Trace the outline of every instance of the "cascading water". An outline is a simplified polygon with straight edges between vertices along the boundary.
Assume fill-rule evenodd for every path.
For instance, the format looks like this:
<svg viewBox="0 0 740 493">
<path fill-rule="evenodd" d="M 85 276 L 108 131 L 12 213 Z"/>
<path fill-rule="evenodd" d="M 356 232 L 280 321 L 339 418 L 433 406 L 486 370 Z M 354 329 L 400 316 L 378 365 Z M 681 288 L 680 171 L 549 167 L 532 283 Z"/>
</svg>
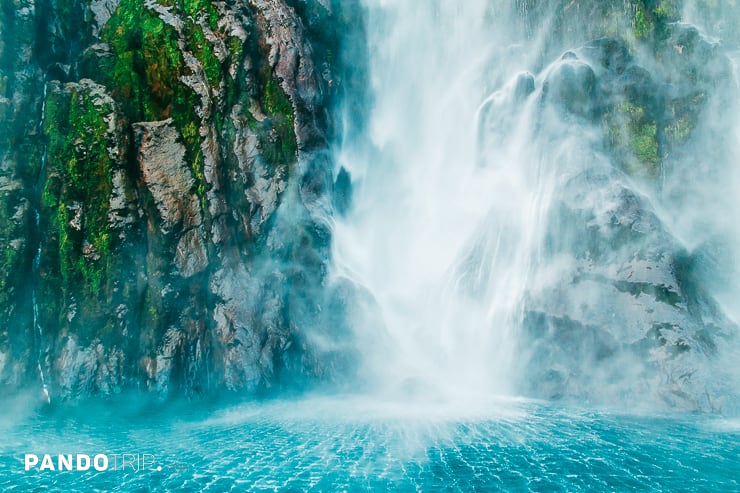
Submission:
<svg viewBox="0 0 740 493">
<path fill-rule="evenodd" d="M 709 232 L 689 228 L 713 216 L 712 208 L 700 206 L 688 211 L 675 196 L 694 186 L 699 197 L 720 191 L 705 184 L 722 182 L 731 149 L 700 183 L 692 177 L 690 153 L 713 148 L 706 136 L 719 129 L 705 115 L 718 111 L 723 59 L 694 28 L 676 23 L 665 28 L 675 44 L 654 55 L 619 40 L 629 25 L 612 28 L 623 31 L 615 38 L 589 41 L 586 27 L 570 41 L 559 12 L 538 8 L 540 28 L 530 20 L 529 1 L 506 6 L 482 0 L 463 3 L 367 1 L 372 95 L 368 142 L 345 142 L 337 157 L 354 178 L 353 208 L 335 225 L 335 274 L 368 289 L 378 306 L 353 321 L 370 379 L 393 391 L 452 396 L 527 392 L 548 396 L 583 395 L 608 403 L 617 394 L 642 402 L 670 399 L 652 382 L 642 349 L 655 345 L 653 332 L 681 326 L 701 355 L 711 350 L 703 347 L 702 325 L 733 326 L 711 301 L 706 301 L 693 249 Z M 718 83 L 702 86 L 701 78 L 685 76 L 681 64 L 700 64 L 694 57 L 702 48 L 715 57 L 706 70 Z M 669 362 L 662 378 L 672 381 L 679 372 L 694 374 L 693 363 L 672 359 L 676 351 L 658 340 Z M 679 126 L 696 128 L 694 137 L 687 139 Z M 705 113 L 684 109 L 707 101 Z M 714 407 L 714 398 L 686 405 Z M 574 6 L 567 15 L 584 15 Z M 723 119 L 721 126 L 728 127 L 735 119 Z"/>
<path fill-rule="evenodd" d="M 517 157 L 494 170 L 476 166 L 476 115 L 487 86 L 486 71 L 492 55 L 501 45 L 500 35 L 488 21 L 487 1 L 465 3 L 369 2 L 369 45 L 374 48 L 370 63 L 375 107 L 370 120 L 370 139 L 378 154 L 360 155 L 350 146 L 341 157 L 355 180 L 354 209 L 336 225 L 335 235 L 337 275 L 349 277 L 368 288 L 381 307 L 384 326 L 356 327 L 364 341 L 365 334 L 386 330 L 390 347 L 378 347 L 369 371 L 378 371 L 380 378 L 391 385 L 422 384 L 477 391 L 506 392 L 513 337 L 511 330 L 519 315 L 517 310 L 530 262 L 535 210 L 521 206 L 533 192 L 533 183 L 523 179 Z"/>
<path fill-rule="evenodd" d="M 354 210 L 337 224 L 335 232 L 337 275 L 350 277 L 366 287 L 377 299 L 395 357 L 388 360 L 388 347 L 381 348 L 371 364 L 385 382 L 395 385 L 410 379 L 460 391 L 510 393 L 511 372 L 525 289 L 538 259 L 543 224 L 556 176 L 553 156 L 566 151 L 574 144 L 568 138 L 549 149 L 531 141 L 537 95 L 516 94 L 517 86 L 530 81 L 525 74 L 485 101 L 491 90 L 506 84 L 506 78 L 535 64 L 534 51 L 523 47 L 507 24 L 516 18 L 517 9 L 492 9 L 489 1 L 458 3 L 370 2 L 368 23 L 374 105 L 369 136 L 378 153 L 364 156 L 350 145 L 340 158 L 356 181 Z M 485 114 L 490 103 L 519 97 L 527 101 L 503 101 L 513 113 L 498 120 L 499 128 L 491 128 Z M 363 327 L 359 320 L 360 335 L 384 330 L 377 326 Z"/>
<path fill-rule="evenodd" d="M 342 177 L 350 204 L 335 221 L 332 237 L 335 285 L 326 286 L 335 298 L 317 308 L 332 329 L 351 319 L 356 339 L 328 330 L 322 336 L 356 344 L 364 375 L 377 392 L 260 400 L 229 406 L 193 401 L 166 400 L 156 406 L 129 393 L 66 403 L 35 414 L 24 401 L 7 405 L 0 417 L 0 489 L 195 491 L 618 491 L 647 490 L 737 491 L 739 473 L 738 370 L 733 306 L 737 287 L 732 252 L 740 251 L 737 218 L 738 61 L 701 32 L 682 24 L 668 24 L 653 46 L 633 32 L 640 28 L 636 2 L 444 0 L 365 0 L 371 73 L 367 134 L 345 141 L 334 157 L 351 173 L 351 188 Z M 38 308 L 45 308 L 33 283 L 34 352 L 43 389 L 55 361 L 47 354 Z M 69 454 L 89 455 L 94 465 L 84 470 L 53 470 Z M 71 355 L 87 372 L 104 358 L 103 352 L 84 358 Z M 177 363 L 177 351 L 147 362 L 147 368 Z M 274 279 L 303 294 L 301 275 Z M 33 264 L 34 282 L 45 264 L 40 243 Z M 610 24 L 602 6 L 621 20 Z M 275 368 L 286 363 L 261 354 Z M 321 353 L 312 363 L 323 370 Z M 593 20 L 598 36 L 586 31 Z M 235 348 L 252 342 L 234 339 Z M 289 346 L 307 341 L 279 340 Z M 179 6 L 162 9 L 169 17 Z M 234 315 L 227 305 L 222 318 Z"/>
</svg>

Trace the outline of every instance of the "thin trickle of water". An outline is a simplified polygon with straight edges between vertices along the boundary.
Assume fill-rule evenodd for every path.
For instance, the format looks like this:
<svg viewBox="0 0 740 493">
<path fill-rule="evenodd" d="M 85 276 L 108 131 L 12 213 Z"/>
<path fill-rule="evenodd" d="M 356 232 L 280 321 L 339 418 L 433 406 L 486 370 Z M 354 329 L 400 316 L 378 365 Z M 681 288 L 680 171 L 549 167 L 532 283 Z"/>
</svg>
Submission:
<svg viewBox="0 0 740 493">
<path fill-rule="evenodd" d="M 41 164 L 39 172 L 39 176 L 36 187 L 36 203 L 34 212 L 35 226 L 38 238 L 38 243 L 32 266 L 32 301 L 33 319 L 34 345 L 36 352 L 37 368 L 41 385 L 42 394 L 48 405 L 51 404 L 51 398 L 43 369 L 44 359 L 44 334 L 39 315 L 39 302 L 37 292 L 37 288 L 39 281 L 42 250 L 41 228 L 39 206 L 43 190 L 43 186 L 47 161 L 47 145 L 44 140 Z M 43 127 L 46 110 L 46 102 L 48 90 L 48 82 L 44 79 L 41 113 L 39 127 L 39 134 L 43 135 Z"/>
</svg>

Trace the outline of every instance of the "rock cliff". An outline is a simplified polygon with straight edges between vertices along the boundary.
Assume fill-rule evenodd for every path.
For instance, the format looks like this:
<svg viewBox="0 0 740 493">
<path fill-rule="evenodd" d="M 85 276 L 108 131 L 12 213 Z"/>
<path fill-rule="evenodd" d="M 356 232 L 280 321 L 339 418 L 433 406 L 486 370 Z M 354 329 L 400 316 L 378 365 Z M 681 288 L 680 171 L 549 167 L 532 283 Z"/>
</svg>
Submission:
<svg viewBox="0 0 740 493">
<path fill-rule="evenodd" d="M 3 3 L 0 25 L 0 119 L 1 123 L 0 224 L 3 249 L 0 282 L 0 383 L 6 389 L 45 384 L 53 399 L 114 393 L 133 388 L 168 395 L 192 396 L 223 389 L 250 394 L 336 378 L 340 366 L 345 373 L 347 348 L 333 343 L 321 307 L 335 295 L 325 276 L 330 244 L 329 225 L 335 170 L 327 148 L 336 128 L 332 115 L 340 95 L 352 85 L 339 66 L 344 54 L 340 38 L 362 19 L 354 2 L 259 0 L 250 1 L 152 0 L 35 1 Z"/>
</svg>

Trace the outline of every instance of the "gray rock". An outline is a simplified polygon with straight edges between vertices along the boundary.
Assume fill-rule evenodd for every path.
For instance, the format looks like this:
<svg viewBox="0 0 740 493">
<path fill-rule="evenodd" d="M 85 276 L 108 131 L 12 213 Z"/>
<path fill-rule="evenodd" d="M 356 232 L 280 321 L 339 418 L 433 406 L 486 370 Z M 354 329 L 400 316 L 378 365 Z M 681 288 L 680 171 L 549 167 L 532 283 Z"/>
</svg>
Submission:
<svg viewBox="0 0 740 493">
<path fill-rule="evenodd" d="M 693 410 L 715 411 L 725 404 L 727 389 L 716 383 L 722 373 L 715 358 L 718 344 L 730 334 L 733 326 L 701 288 L 699 282 L 686 268 L 688 254 L 664 228 L 645 199 L 622 184 L 618 174 L 589 171 L 573 177 L 558 194 L 548 222 L 549 250 L 542 263 L 563 266 L 555 282 L 529 294 L 526 304 L 524 325 L 528 335 L 523 352 L 528 355 L 523 383 L 535 395 L 583 399 L 606 404 L 617 395 L 641 405 L 665 405 Z"/>
<path fill-rule="evenodd" d="M 97 36 L 116 10 L 120 0 L 92 0 L 89 5 L 89 9 L 94 17 L 93 30 L 92 35 Z"/>
<path fill-rule="evenodd" d="M 549 102 L 560 106 L 570 113 L 585 117 L 590 117 L 593 109 L 593 97 L 596 84 L 596 76 L 593 70 L 588 64 L 576 59 L 568 58 L 559 60 L 549 72 L 543 84 L 543 97 Z"/>
<path fill-rule="evenodd" d="M 143 179 L 154 200 L 161 222 L 161 232 L 166 235 L 171 233 L 177 228 L 190 228 L 200 226 L 202 222 L 201 210 L 197 196 L 194 192 L 195 180 L 185 160 L 185 148 L 179 141 L 179 133 L 172 125 L 171 119 L 159 122 L 145 122 L 133 124 L 139 150 L 138 157 Z"/>
<path fill-rule="evenodd" d="M 187 278 L 203 271 L 208 267 L 208 261 L 207 252 L 205 247 L 203 233 L 200 228 L 195 228 L 189 230 L 180 237 L 176 249 L 175 265 L 181 276 Z"/>
</svg>

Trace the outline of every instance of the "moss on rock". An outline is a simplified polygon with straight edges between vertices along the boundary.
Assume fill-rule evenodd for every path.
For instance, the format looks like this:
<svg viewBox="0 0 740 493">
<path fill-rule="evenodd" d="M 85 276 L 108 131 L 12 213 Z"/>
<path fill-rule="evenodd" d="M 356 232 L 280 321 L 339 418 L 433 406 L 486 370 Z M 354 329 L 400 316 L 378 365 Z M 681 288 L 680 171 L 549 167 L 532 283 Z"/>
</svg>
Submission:
<svg viewBox="0 0 740 493">
<path fill-rule="evenodd" d="M 680 17 L 680 6 L 678 1 L 674 0 L 664 0 L 660 1 L 650 0 L 639 0 L 634 2 L 632 6 L 633 12 L 631 23 L 633 36 L 638 40 L 658 42 L 664 40 L 667 36 L 667 27 L 669 23 L 677 21 Z"/>
<path fill-rule="evenodd" d="M 610 111 L 606 112 L 602 120 L 608 144 L 627 173 L 636 176 L 649 177 L 653 178 L 659 176 L 661 163 L 661 153 L 658 135 L 658 124 L 649 111 L 634 102 L 624 101 L 613 107 Z"/>
<path fill-rule="evenodd" d="M 26 250 L 26 232 L 28 228 L 27 219 L 23 209 L 24 201 L 19 190 L 2 190 L 0 194 L 0 246 L 0 296 L 0 321 L 7 323 L 4 316 L 8 310 L 15 287 L 21 280 L 22 267 L 24 263 L 23 257 Z"/>
<path fill-rule="evenodd" d="M 117 101 L 121 102 L 124 113 L 131 121 L 164 119 L 174 112 L 191 109 L 196 97 L 192 91 L 181 83 L 180 78 L 185 72 L 185 64 L 178 43 L 178 35 L 175 29 L 167 24 L 139 0 L 122 0 L 114 14 L 101 32 L 100 38 L 110 46 L 111 56 L 99 70 L 92 66 L 86 75 L 107 86 Z"/>
<path fill-rule="evenodd" d="M 45 122 L 44 131 L 49 138 L 48 161 L 52 173 L 57 173 L 62 184 L 61 189 L 54 191 L 49 188 L 52 182 L 47 182 L 43 195 L 44 206 L 49 210 L 56 207 L 56 213 L 51 215 L 55 220 L 59 234 L 59 243 L 62 280 L 65 286 L 78 285 L 81 281 L 91 294 L 99 293 L 107 277 L 108 260 L 111 248 L 111 234 L 108 220 L 110 195 L 112 190 L 111 159 L 108 154 L 106 136 L 108 129 L 104 116 L 114 112 L 114 108 L 86 89 L 80 90 L 79 86 L 70 86 L 64 91 L 51 91 L 47 100 L 47 109 L 49 116 Z"/>
<path fill-rule="evenodd" d="M 295 116 L 291 102 L 281 87 L 274 74 L 270 70 L 265 81 L 262 100 L 262 107 L 269 117 L 268 126 L 258 133 L 263 157 L 266 162 L 274 165 L 281 164 L 291 164 L 296 160 L 297 144 L 294 128 Z"/>
<path fill-rule="evenodd" d="M 110 206 L 113 189 L 113 170 L 118 164 L 112 151 L 118 144 L 115 140 L 120 117 L 117 107 L 101 86 L 97 86 L 91 81 L 83 80 L 78 85 L 51 83 L 46 102 L 46 117 L 43 123 L 43 131 L 48 141 L 46 175 L 41 197 L 41 226 L 45 233 L 40 269 L 43 318 L 47 327 L 59 330 L 72 321 L 67 308 L 72 304 L 80 322 L 77 334 L 84 341 L 92 338 L 110 336 L 112 331 L 102 329 L 111 325 L 109 304 L 112 298 L 114 272 L 121 270 L 122 256 L 113 253 L 120 247 L 120 238 L 110 220 Z"/>
</svg>

